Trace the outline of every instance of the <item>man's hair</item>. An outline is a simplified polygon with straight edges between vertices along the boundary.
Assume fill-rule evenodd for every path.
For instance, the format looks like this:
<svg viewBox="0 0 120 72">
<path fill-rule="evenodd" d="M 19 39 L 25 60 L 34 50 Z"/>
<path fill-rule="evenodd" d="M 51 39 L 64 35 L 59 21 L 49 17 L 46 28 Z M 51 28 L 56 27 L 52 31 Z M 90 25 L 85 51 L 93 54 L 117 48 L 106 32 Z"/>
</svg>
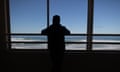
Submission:
<svg viewBox="0 0 120 72">
<path fill-rule="evenodd" d="M 60 16 L 58 15 L 54 15 L 53 18 L 53 24 L 60 24 Z"/>
</svg>

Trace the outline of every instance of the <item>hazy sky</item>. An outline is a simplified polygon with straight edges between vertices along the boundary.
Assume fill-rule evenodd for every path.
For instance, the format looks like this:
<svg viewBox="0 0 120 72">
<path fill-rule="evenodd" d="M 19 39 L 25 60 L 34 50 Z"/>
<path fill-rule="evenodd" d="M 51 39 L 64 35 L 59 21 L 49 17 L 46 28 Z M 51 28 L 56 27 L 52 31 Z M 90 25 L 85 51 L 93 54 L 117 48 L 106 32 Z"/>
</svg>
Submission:
<svg viewBox="0 0 120 72">
<path fill-rule="evenodd" d="M 11 25 L 11 32 L 18 32 L 27 33 L 25 32 L 32 33 L 40 33 L 42 29 L 43 29 L 47 26 L 46 19 L 46 0 L 10 0 L 10 7 Z M 52 20 L 52 16 L 57 14 L 61 16 L 61 24 L 67 27 L 73 33 L 86 33 L 87 25 L 87 0 L 50 0 L 50 21 L 53 21 Z M 94 17 L 94 33 L 120 33 L 120 0 L 95 0 Z M 51 25 L 52 22 L 50 22 Z"/>
</svg>

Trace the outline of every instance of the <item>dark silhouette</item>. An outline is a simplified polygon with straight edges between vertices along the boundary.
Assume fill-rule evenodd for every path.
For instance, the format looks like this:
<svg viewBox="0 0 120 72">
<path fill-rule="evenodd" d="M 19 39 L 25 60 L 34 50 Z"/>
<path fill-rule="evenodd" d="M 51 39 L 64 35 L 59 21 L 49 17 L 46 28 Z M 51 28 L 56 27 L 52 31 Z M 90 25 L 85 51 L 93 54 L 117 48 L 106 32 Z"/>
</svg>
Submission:
<svg viewBox="0 0 120 72">
<path fill-rule="evenodd" d="M 60 16 L 56 15 L 54 16 L 53 17 L 53 24 L 47 28 L 42 31 L 42 34 L 47 35 L 48 35 L 48 48 L 50 55 L 50 56 L 52 60 L 53 67 L 52 72 L 61 72 L 62 63 L 64 55 L 65 48 L 64 35 L 66 35 L 70 34 L 70 31 L 68 30 L 63 26 L 61 26 L 60 21 Z"/>
</svg>

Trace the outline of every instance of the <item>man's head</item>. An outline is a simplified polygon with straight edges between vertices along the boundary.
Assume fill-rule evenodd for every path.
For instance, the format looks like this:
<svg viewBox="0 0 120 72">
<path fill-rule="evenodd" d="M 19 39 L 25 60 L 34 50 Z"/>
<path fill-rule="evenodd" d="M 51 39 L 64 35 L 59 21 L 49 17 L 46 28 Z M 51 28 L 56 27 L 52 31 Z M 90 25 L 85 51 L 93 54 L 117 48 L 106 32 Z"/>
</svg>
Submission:
<svg viewBox="0 0 120 72">
<path fill-rule="evenodd" d="M 60 16 L 59 15 L 55 15 L 54 17 L 53 15 L 53 25 L 59 25 L 60 23 Z"/>
</svg>

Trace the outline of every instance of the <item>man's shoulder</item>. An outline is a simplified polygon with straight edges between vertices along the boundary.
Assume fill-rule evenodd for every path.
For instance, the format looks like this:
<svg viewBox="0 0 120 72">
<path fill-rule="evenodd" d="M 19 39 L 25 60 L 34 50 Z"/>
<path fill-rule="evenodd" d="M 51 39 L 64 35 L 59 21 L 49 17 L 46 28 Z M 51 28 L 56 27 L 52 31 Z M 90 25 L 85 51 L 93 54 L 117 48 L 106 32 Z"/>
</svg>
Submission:
<svg viewBox="0 0 120 72">
<path fill-rule="evenodd" d="M 41 34 L 46 35 L 49 33 L 47 32 L 56 32 L 54 31 L 57 27 L 58 30 L 63 32 L 65 34 L 70 34 L 70 32 L 66 27 L 61 25 L 56 27 L 52 25 L 50 26 L 49 27 L 42 30 Z M 55 29 L 54 30 L 54 28 L 55 28 Z"/>
</svg>

